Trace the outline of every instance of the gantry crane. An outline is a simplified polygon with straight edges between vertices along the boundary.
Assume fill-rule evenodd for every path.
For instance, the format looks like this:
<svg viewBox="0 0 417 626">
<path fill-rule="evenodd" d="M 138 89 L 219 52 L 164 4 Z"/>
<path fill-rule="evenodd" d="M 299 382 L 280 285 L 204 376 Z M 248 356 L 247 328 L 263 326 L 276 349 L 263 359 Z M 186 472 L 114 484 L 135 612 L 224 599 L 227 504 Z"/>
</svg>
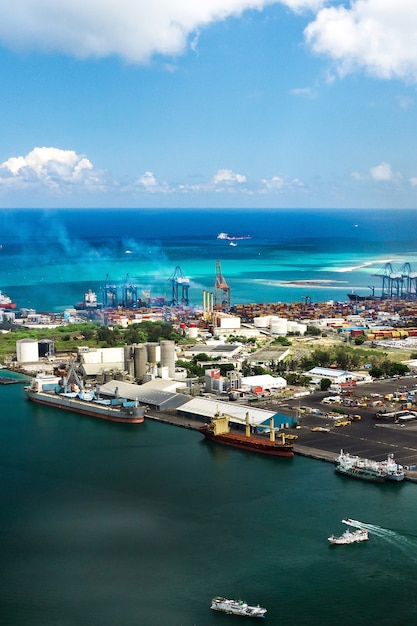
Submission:
<svg viewBox="0 0 417 626">
<path fill-rule="evenodd" d="M 189 295 L 188 293 L 190 280 L 184 274 L 180 266 L 176 266 L 174 271 L 169 280 L 171 281 L 172 285 L 172 293 L 171 306 L 177 306 L 180 304 L 185 306 L 189 306 Z"/>
<path fill-rule="evenodd" d="M 227 312 L 230 310 L 231 299 L 230 296 L 230 288 L 222 274 L 221 263 L 218 259 L 216 262 L 216 274 L 214 288 L 214 308 L 217 310 L 221 310 Z"/>
</svg>

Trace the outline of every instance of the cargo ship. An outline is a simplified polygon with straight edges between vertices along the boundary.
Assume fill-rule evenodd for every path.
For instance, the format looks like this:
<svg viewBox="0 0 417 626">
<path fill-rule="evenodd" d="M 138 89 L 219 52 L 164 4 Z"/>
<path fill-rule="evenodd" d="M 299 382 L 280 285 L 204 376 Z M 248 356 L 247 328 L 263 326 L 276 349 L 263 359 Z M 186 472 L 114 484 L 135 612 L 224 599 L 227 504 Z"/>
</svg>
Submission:
<svg viewBox="0 0 417 626">
<path fill-rule="evenodd" d="M 252 606 L 241 600 L 228 599 L 221 597 L 216 597 L 212 599 L 210 609 L 230 614 L 233 614 L 241 616 L 254 617 L 264 617 L 268 609 L 258 606 Z"/>
<path fill-rule="evenodd" d="M 140 405 L 137 400 L 133 401 L 118 397 L 116 393 L 115 397 L 100 397 L 99 391 L 85 391 L 72 365 L 69 374 L 63 378 L 38 372 L 36 377 L 32 379 L 31 384 L 24 389 L 28 400 L 40 404 L 92 417 L 114 422 L 133 424 L 143 423 L 145 416 L 145 407 Z M 70 382 L 72 378 L 75 382 Z"/>
<path fill-rule="evenodd" d="M 249 414 L 247 413 L 245 424 L 245 433 L 231 430 L 230 425 L 230 420 L 238 418 L 217 412 L 212 418 L 210 423 L 202 426 L 199 430 L 207 439 L 225 445 L 262 454 L 285 457 L 294 457 L 293 443 L 287 440 L 285 434 L 281 434 L 276 441 L 273 419 L 272 417 L 270 421 L 270 431 L 269 438 L 261 435 L 255 435 L 251 433 L 251 426 L 249 422 Z"/>
<path fill-rule="evenodd" d="M 103 305 L 97 301 L 97 294 L 90 289 L 85 293 L 83 301 L 75 304 L 74 307 L 77 310 L 92 310 L 101 309 Z"/>
<path fill-rule="evenodd" d="M 10 309 L 14 310 L 16 307 L 16 303 L 12 301 L 10 297 L 6 294 L 0 291 L 0 309 L 6 309 L 10 310 Z"/>
</svg>

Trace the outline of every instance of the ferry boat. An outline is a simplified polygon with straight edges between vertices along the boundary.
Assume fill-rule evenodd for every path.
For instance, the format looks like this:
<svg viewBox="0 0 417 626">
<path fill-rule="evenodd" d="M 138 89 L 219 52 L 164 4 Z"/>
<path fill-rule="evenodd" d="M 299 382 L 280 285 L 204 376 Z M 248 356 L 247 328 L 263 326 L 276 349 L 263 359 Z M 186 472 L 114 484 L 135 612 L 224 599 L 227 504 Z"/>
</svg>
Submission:
<svg viewBox="0 0 417 626">
<path fill-rule="evenodd" d="M 393 454 L 388 455 L 387 459 L 379 462 L 351 455 L 341 450 L 340 454 L 336 459 L 336 472 L 356 478 L 373 482 L 384 482 L 385 480 L 402 481 L 405 477 L 405 473 L 403 467 L 395 462 Z"/>
<path fill-rule="evenodd" d="M 245 433 L 237 431 L 230 430 L 230 419 L 236 419 L 238 418 L 217 412 L 212 418 L 210 423 L 199 428 L 199 432 L 201 433 L 208 439 L 221 444 L 267 455 L 286 457 L 294 457 L 293 442 L 287 440 L 286 435 L 282 434 L 276 441 L 273 419 L 272 417 L 270 421 L 270 429 L 269 438 L 259 435 L 255 435 L 251 433 L 251 425 L 249 421 L 249 413 L 246 414 L 245 427 Z"/>
<path fill-rule="evenodd" d="M 77 375 L 72 364 L 68 373 L 64 378 L 42 373 L 38 373 L 32 380 L 30 385 L 24 388 L 28 400 L 36 403 L 109 421 L 122 423 L 137 424 L 144 422 L 145 414 L 145 407 L 140 405 L 137 400 L 131 401 L 117 396 L 110 398 L 100 396 L 99 389 L 92 391 L 84 391 L 82 382 Z"/>
<path fill-rule="evenodd" d="M 217 235 L 217 239 L 221 239 L 231 241 L 249 239 L 251 239 L 251 235 L 235 236 L 231 236 L 227 233 L 225 232 L 221 232 Z"/>
<path fill-rule="evenodd" d="M 367 530 L 363 529 L 358 529 L 354 531 L 349 531 L 347 528 L 342 535 L 338 537 L 332 534 L 328 539 L 330 545 L 345 545 L 367 541 L 369 538 Z"/>
<path fill-rule="evenodd" d="M 241 600 L 227 599 L 219 596 L 212 599 L 210 608 L 217 611 L 224 612 L 224 613 L 250 617 L 264 617 L 268 609 L 258 606 L 252 606 Z"/>
</svg>

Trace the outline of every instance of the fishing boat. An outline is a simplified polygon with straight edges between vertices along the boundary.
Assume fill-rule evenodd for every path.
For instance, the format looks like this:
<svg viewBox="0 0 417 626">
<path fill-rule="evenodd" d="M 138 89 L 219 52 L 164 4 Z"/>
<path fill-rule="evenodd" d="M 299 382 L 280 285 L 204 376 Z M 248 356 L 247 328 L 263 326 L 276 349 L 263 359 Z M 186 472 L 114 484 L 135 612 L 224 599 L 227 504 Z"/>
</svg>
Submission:
<svg viewBox="0 0 417 626">
<path fill-rule="evenodd" d="M 63 379 L 49 374 L 39 373 L 32 380 L 30 385 L 24 388 L 27 399 L 33 402 L 63 410 L 114 422 L 134 424 L 144 423 L 145 406 L 139 405 L 137 400 L 133 401 L 122 398 L 116 393 L 114 397 L 110 397 L 100 394 L 99 388 L 92 390 L 85 390 L 82 382 L 76 373 L 72 363 L 67 374 Z"/>
<path fill-rule="evenodd" d="M 212 599 L 210 608 L 217 611 L 224 612 L 224 613 L 250 617 L 264 617 L 268 609 L 258 606 L 252 606 L 241 600 L 227 599 L 219 596 Z"/>
<path fill-rule="evenodd" d="M 367 541 L 369 538 L 367 530 L 363 529 L 359 529 L 352 531 L 346 529 L 341 536 L 335 536 L 333 533 L 328 539 L 330 545 L 345 545 Z"/>
<path fill-rule="evenodd" d="M 269 438 L 261 435 L 255 435 L 251 433 L 251 425 L 249 419 L 249 413 L 246 414 L 245 427 L 245 432 L 234 430 L 232 431 L 230 427 L 230 419 L 241 421 L 236 417 L 217 412 L 211 419 L 211 422 L 201 427 L 199 431 L 208 439 L 221 444 L 263 454 L 284 457 L 293 457 L 294 453 L 292 440 L 289 440 L 284 433 L 276 438 L 273 420 L 272 417 L 270 421 Z"/>
</svg>

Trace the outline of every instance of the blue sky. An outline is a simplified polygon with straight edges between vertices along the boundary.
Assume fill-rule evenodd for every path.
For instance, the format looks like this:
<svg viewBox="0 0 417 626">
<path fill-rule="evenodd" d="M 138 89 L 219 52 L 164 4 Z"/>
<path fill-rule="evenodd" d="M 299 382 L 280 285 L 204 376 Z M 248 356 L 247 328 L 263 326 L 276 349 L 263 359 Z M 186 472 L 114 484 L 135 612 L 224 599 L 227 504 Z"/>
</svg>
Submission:
<svg viewBox="0 0 417 626">
<path fill-rule="evenodd" d="M 115 2 L 68 0 L 19 0 L 2 0 L 0 11 L 0 207 L 213 207 L 320 207 L 415 207 L 417 194 L 417 121 L 416 116 L 417 46 L 417 2 L 413 0 L 353 0 L 349 2 L 317 0 L 161 0 L 119 0 Z"/>
</svg>

